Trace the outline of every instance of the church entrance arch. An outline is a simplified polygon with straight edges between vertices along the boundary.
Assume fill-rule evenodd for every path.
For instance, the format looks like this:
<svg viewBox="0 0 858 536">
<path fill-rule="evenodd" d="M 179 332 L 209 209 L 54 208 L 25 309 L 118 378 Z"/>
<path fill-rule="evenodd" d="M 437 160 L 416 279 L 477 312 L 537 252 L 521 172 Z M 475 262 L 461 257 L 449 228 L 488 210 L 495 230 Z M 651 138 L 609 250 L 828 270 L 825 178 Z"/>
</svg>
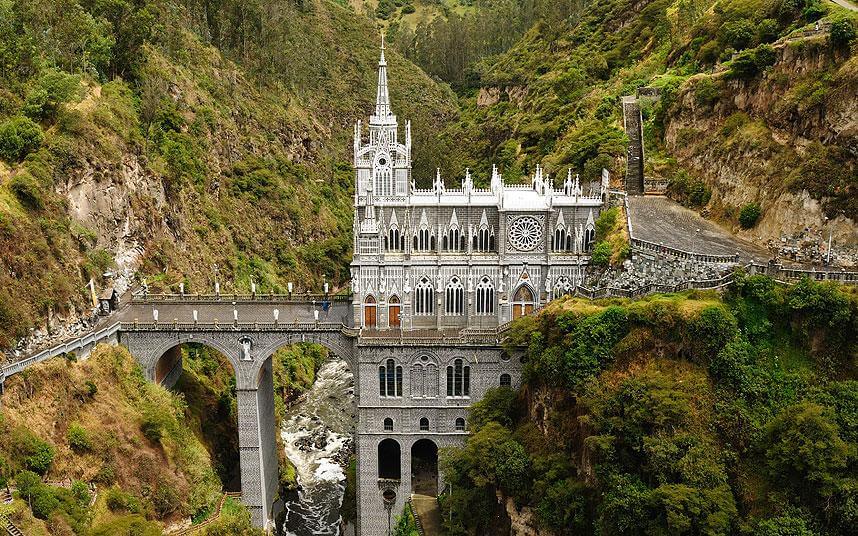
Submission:
<svg viewBox="0 0 858 536">
<path fill-rule="evenodd" d="M 534 304 L 534 296 L 533 292 L 529 286 L 523 283 L 516 291 L 514 295 L 512 304 L 513 310 L 513 319 L 517 319 L 523 316 L 526 316 L 533 312 Z"/>
<path fill-rule="evenodd" d="M 411 489 L 412 493 L 432 496 L 438 496 L 438 447 L 432 440 L 423 438 L 417 441 L 411 446 Z"/>
<path fill-rule="evenodd" d="M 372 295 L 367 295 L 364 301 L 364 327 L 369 328 L 374 328 L 377 323 L 377 306 L 375 297 Z"/>
<path fill-rule="evenodd" d="M 400 316 L 401 310 L 401 305 L 399 297 L 394 295 L 389 298 L 388 302 L 389 328 L 399 328 L 401 324 Z"/>
</svg>

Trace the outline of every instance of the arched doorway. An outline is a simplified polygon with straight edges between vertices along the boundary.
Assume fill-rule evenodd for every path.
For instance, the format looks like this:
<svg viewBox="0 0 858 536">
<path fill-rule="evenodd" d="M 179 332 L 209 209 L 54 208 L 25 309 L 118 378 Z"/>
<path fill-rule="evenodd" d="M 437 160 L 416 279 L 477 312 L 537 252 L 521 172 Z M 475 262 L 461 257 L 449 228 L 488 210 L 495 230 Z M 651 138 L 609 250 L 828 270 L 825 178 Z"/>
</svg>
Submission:
<svg viewBox="0 0 858 536">
<path fill-rule="evenodd" d="M 364 327 L 373 328 L 377 325 L 377 310 L 376 299 L 371 295 L 367 295 L 364 301 Z"/>
<path fill-rule="evenodd" d="M 534 303 L 534 296 L 533 292 L 528 285 L 522 284 L 517 290 L 514 295 L 512 304 L 513 308 L 513 319 L 517 319 L 523 316 L 529 315 L 533 311 Z"/>
<path fill-rule="evenodd" d="M 411 493 L 433 496 L 437 496 L 438 492 L 438 447 L 434 442 L 428 439 L 420 439 L 412 445 L 411 452 Z"/>
<path fill-rule="evenodd" d="M 399 444 L 395 439 L 387 438 L 380 442 L 378 448 L 378 478 L 382 479 L 401 480 L 401 449 Z"/>
<path fill-rule="evenodd" d="M 401 306 L 399 296 L 394 295 L 389 298 L 388 302 L 389 306 L 388 305 L 389 327 L 392 328 L 399 328 L 401 324 L 400 318 Z"/>
</svg>

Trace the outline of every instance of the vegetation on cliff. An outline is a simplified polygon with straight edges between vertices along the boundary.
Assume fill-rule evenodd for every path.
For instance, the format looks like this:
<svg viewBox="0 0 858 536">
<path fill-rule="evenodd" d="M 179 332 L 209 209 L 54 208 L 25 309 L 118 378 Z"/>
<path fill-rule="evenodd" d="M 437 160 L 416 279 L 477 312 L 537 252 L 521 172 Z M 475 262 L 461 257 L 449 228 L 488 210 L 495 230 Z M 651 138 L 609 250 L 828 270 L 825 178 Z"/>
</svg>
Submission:
<svg viewBox="0 0 858 536">
<path fill-rule="evenodd" d="M 1 0 L 0 5 L 0 277 L 0 343 L 5 347 L 53 314 L 82 309 L 88 301 L 84 286 L 92 277 L 101 285 L 104 272 L 138 266 L 152 288 L 177 288 L 183 281 L 187 291 L 210 291 L 217 276 L 224 290 L 248 290 L 253 279 L 262 291 L 282 291 L 290 280 L 303 288 L 320 285 L 324 276 L 336 287 L 347 279 L 351 240 L 351 124 L 369 113 L 374 97 L 379 38 L 370 23 L 336 2 L 310 1 L 298 5 L 287 2 L 176 2 Z M 391 98 L 399 114 L 414 121 L 414 135 L 423 140 L 415 148 L 415 175 L 429 177 L 436 151 L 432 133 L 454 110 L 451 93 L 390 51 Z"/>
<path fill-rule="evenodd" d="M 596 0 L 584 3 L 487 1 L 461 15 L 453 13 L 412 29 L 403 23 L 391 36 L 409 59 L 452 85 L 460 95 L 461 117 L 441 134 L 459 141 L 455 159 L 485 180 L 495 162 L 512 181 L 542 162 L 552 174 L 563 174 L 568 166 L 588 180 L 597 180 L 602 166 L 622 177 L 625 148 L 620 98 L 645 85 L 660 91 L 659 99 L 643 102 L 647 176 L 668 179 L 674 183 L 669 192 L 696 209 L 708 204 L 719 218 L 737 224 L 740 205 L 758 202 L 764 214 L 781 194 L 805 190 L 823 205 L 825 216 L 855 218 L 856 160 L 850 149 L 855 140 L 854 126 L 847 117 L 854 116 L 856 78 L 854 46 L 858 15 L 826 1 L 809 0 Z M 824 31 L 805 38 L 801 30 L 813 30 L 818 22 Z"/>
<path fill-rule="evenodd" d="M 519 394 L 506 388 L 493 391 L 471 411 L 471 434 L 464 448 L 446 451 L 442 462 L 453 491 L 442 503 L 450 534 L 481 534 L 493 525 L 498 493 L 512 497 L 517 507 L 533 510 L 539 528 L 557 534 L 848 534 L 855 526 L 858 396 L 858 295 L 846 288 L 806 281 L 787 288 L 759 275 L 742 278 L 724 295 L 690 292 L 631 301 L 618 299 L 592 303 L 570 298 L 555 302 L 536 318 L 522 319 L 515 325 L 511 345 L 527 345 L 524 386 Z"/>
</svg>

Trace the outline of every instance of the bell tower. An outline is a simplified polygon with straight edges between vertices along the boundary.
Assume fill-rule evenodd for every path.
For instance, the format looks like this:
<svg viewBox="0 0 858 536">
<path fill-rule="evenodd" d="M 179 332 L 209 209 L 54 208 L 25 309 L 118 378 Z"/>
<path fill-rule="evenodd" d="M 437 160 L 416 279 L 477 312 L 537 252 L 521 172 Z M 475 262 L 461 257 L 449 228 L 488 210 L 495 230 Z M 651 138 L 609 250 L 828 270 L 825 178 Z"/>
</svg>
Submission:
<svg viewBox="0 0 858 536">
<path fill-rule="evenodd" d="M 373 200 L 383 202 L 384 198 L 406 196 L 411 170 L 411 145 L 410 122 L 406 122 L 405 144 L 399 142 L 397 117 L 392 111 L 388 86 L 387 66 L 383 37 L 378 65 L 375 108 L 369 119 L 369 141 L 364 145 L 361 121 L 355 125 L 354 139 L 356 182 L 356 206 L 366 205 L 369 191 Z"/>
</svg>

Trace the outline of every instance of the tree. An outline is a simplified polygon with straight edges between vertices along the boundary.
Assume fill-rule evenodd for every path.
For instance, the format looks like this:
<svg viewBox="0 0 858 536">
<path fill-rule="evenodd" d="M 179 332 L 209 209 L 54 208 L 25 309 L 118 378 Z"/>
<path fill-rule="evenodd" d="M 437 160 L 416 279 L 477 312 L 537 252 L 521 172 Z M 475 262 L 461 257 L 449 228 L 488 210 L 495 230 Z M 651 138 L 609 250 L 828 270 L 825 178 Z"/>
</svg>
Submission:
<svg viewBox="0 0 858 536">
<path fill-rule="evenodd" d="M 762 444 L 771 475 L 775 480 L 789 485 L 799 492 L 805 491 L 809 485 L 815 487 L 831 481 L 846 465 L 850 447 L 840 438 L 837 424 L 833 421 L 830 410 L 818 404 L 806 401 L 786 408 L 766 426 Z"/>
<path fill-rule="evenodd" d="M 16 163 L 22 160 L 28 154 L 38 149 L 45 138 L 40 126 L 26 117 L 18 116 L 0 123 L 0 157 L 10 163 Z"/>
<path fill-rule="evenodd" d="M 722 27 L 722 37 L 725 43 L 737 50 L 747 48 L 753 41 L 755 34 L 754 24 L 749 19 L 740 19 L 738 20 L 725 23 Z"/>
<path fill-rule="evenodd" d="M 832 22 L 830 32 L 830 37 L 832 45 L 836 48 L 843 49 L 847 49 L 856 37 L 856 30 L 851 20 L 846 18 L 840 18 Z"/>
</svg>

